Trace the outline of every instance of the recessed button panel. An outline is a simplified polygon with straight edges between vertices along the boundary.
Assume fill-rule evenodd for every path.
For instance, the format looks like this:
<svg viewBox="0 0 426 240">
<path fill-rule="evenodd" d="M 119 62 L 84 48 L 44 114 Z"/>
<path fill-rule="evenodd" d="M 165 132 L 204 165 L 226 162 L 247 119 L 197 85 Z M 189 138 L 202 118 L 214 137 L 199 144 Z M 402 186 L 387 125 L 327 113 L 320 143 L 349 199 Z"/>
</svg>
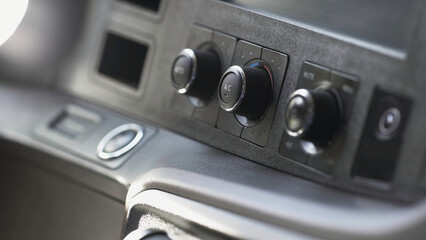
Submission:
<svg viewBox="0 0 426 240">
<path fill-rule="evenodd" d="M 284 156 L 299 162 L 305 163 L 309 166 L 327 173 L 332 173 L 334 167 L 339 158 L 343 145 L 347 120 L 349 119 L 353 101 L 357 88 L 357 77 L 341 72 L 310 62 L 304 62 L 300 72 L 295 92 L 289 96 L 284 112 L 284 122 L 285 132 L 283 136 L 280 148 L 280 153 Z"/>
<path fill-rule="evenodd" d="M 192 97 L 173 95 L 171 102 L 171 108 L 177 112 L 182 113 L 222 130 L 230 134 L 244 139 L 262 147 L 266 145 L 272 125 L 288 62 L 288 55 L 242 40 L 237 41 L 235 37 L 200 26 L 194 25 L 191 30 L 187 47 L 195 53 L 199 51 L 212 51 L 219 54 L 222 72 L 234 65 L 240 67 L 244 73 L 244 80 L 231 74 L 222 77 L 223 81 L 215 88 L 221 90 L 215 94 L 217 98 L 207 98 L 203 100 L 201 96 Z M 189 73 L 193 64 L 188 62 L 185 58 L 177 58 L 172 69 L 172 74 L 174 86 L 188 86 Z M 242 102 L 234 110 L 222 110 L 218 102 L 227 103 Z M 264 94 L 259 98 L 259 92 Z M 188 95 L 187 90 L 184 94 Z"/>
<path fill-rule="evenodd" d="M 398 95 L 376 88 L 370 104 L 370 108 L 356 158 L 353 170 L 353 176 L 383 181 L 387 182 L 392 181 L 399 153 L 400 146 L 403 141 L 403 132 L 408 119 L 411 107 L 411 100 L 406 97 Z"/>
</svg>

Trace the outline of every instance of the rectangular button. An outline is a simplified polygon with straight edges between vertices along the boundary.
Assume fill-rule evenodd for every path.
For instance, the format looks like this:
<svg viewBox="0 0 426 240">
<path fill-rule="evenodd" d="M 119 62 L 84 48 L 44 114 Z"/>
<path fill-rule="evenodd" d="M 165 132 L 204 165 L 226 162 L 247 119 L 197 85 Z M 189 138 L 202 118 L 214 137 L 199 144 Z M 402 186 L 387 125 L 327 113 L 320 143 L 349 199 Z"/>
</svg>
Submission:
<svg viewBox="0 0 426 240">
<path fill-rule="evenodd" d="M 197 108 L 194 109 L 193 116 L 194 118 L 214 127 L 216 124 L 220 107 L 220 106 L 218 102 L 215 97 L 205 106 Z M 214 97 L 218 96 L 215 92 Z"/>
<path fill-rule="evenodd" d="M 215 43 L 219 50 L 222 56 L 223 64 L 223 71 L 224 71 L 231 66 L 232 59 L 236 46 L 237 41 L 236 38 L 230 36 L 219 32 L 214 32 L 213 35 L 213 42 Z"/>
<path fill-rule="evenodd" d="M 354 101 L 358 86 L 358 77 L 334 70 L 332 70 L 330 76 L 330 81 L 334 87 L 339 93 L 342 100 L 343 107 L 344 111 L 344 119 L 349 119 L 352 111 L 352 106 Z M 345 125 L 342 127 L 344 128 L 347 126 Z"/>
<path fill-rule="evenodd" d="M 272 103 L 268 111 L 262 121 L 255 125 L 256 126 L 248 127 L 244 127 L 241 137 L 242 138 L 248 141 L 263 147 L 266 145 L 269 135 L 272 123 L 275 115 L 276 103 Z"/>
<path fill-rule="evenodd" d="M 223 110 L 220 110 L 217 122 L 217 128 L 221 129 L 222 130 L 235 136 L 240 137 L 243 128 L 241 124 L 237 121 L 234 115 L 234 114 L 227 112 Z"/>
<path fill-rule="evenodd" d="M 248 42 L 243 40 L 239 40 L 237 44 L 234 55 L 232 63 L 234 65 L 238 65 L 243 66 L 251 60 L 255 59 L 259 59 L 261 56 L 262 48 L 259 46 Z"/>
<path fill-rule="evenodd" d="M 186 116 L 190 117 L 192 115 L 194 108 L 189 101 L 187 96 L 185 95 L 181 95 L 175 92 L 173 94 L 172 92 L 172 97 L 170 99 L 170 109 L 174 112 L 182 116 Z"/>
<path fill-rule="evenodd" d="M 263 48 L 262 53 L 261 59 L 265 61 L 268 64 L 272 71 L 274 82 L 274 91 L 273 98 L 274 102 L 278 101 L 280 93 L 284 79 L 288 63 L 288 56 L 285 54 L 265 48 Z"/>
<path fill-rule="evenodd" d="M 213 31 L 209 29 L 196 25 L 195 25 L 191 28 L 190 33 L 188 40 L 187 47 L 195 49 L 199 48 L 203 43 L 211 42 L 213 34 Z"/>
<path fill-rule="evenodd" d="M 304 62 L 303 64 L 300 72 L 296 89 L 302 88 L 311 89 L 315 88 L 319 82 L 324 81 L 329 81 L 330 79 L 330 69 L 323 66 L 319 65 L 309 62 Z"/>
<path fill-rule="evenodd" d="M 284 133 L 281 142 L 279 151 L 281 155 L 290 159 L 301 163 L 306 164 L 309 156 L 302 148 L 300 144 L 299 140 L 289 136 L 287 133 Z"/>
</svg>

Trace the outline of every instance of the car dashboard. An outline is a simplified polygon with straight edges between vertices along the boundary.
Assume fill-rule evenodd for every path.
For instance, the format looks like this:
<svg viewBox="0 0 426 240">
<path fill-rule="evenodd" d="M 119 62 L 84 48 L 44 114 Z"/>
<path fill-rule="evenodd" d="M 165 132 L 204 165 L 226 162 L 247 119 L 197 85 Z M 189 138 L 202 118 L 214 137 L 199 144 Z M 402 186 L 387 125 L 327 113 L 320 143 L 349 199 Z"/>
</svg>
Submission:
<svg viewBox="0 0 426 240">
<path fill-rule="evenodd" d="M 426 8 L 421 0 L 400 1 L 270 0 L 261 1 L 241 0 L 220 1 L 216 0 L 104 0 L 76 1 L 30 0 L 26 14 L 13 36 L 0 49 L 0 132 L 2 211 L 0 235 L 2 239 L 365 239 L 424 239 L 426 219 L 426 179 L 425 156 L 426 100 L 424 96 L 426 60 Z"/>
</svg>

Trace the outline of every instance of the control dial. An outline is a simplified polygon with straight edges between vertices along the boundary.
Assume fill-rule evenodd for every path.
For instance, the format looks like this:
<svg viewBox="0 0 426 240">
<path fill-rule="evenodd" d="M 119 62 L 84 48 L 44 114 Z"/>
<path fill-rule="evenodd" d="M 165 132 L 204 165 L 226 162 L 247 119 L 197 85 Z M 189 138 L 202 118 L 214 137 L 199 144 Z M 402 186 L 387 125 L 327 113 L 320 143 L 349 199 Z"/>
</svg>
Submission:
<svg viewBox="0 0 426 240">
<path fill-rule="evenodd" d="M 203 101 L 209 101 L 217 87 L 218 82 L 220 78 L 221 68 L 221 64 L 219 55 L 213 51 L 205 50 L 196 50 L 187 48 L 182 50 L 173 63 L 172 72 L 172 82 L 178 93 L 198 98 Z"/>
<path fill-rule="evenodd" d="M 341 101 L 339 95 L 330 89 L 326 90 L 317 89 L 315 90 L 299 89 L 290 95 L 285 111 L 285 127 L 286 131 L 290 136 L 297 137 L 303 140 L 309 141 L 318 146 L 327 146 L 335 134 L 341 119 Z"/>
<path fill-rule="evenodd" d="M 269 68 L 265 67 L 257 67 L 241 66 L 233 65 L 223 75 L 220 81 L 218 95 L 219 93 L 219 101 L 222 108 L 226 111 L 234 113 L 238 115 L 243 116 L 251 120 L 259 119 L 263 114 L 267 108 L 271 98 L 272 84 L 272 77 Z"/>
</svg>

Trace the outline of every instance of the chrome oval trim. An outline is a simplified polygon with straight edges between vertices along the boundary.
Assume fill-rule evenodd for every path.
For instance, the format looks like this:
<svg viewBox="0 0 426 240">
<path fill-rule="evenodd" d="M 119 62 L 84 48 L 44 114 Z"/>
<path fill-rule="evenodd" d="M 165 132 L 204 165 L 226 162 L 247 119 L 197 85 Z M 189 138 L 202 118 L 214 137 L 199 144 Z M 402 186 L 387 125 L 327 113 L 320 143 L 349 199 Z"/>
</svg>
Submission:
<svg viewBox="0 0 426 240">
<path fill-rule="evenodd" d="M 135 147 L 140 141 L 143 138 L 144 134 L 143 129 L 140 125 L 133 123 L 127 123 L 115 128 L 106 134 L 99 143 L 97 149 L 97 153 L 98 157 L 104 160 L 107 160 L 120 157 L 121 156 L 129 151 Z M 111 140 L 113 138 L 119 134 L 128 130 L 132 130 L 137 133 L 136 134 L 134 138 L 128 144 L 121 148 L 113 152 L 106 152 L 104 151 L 105 147 Z"/>
</svg>

